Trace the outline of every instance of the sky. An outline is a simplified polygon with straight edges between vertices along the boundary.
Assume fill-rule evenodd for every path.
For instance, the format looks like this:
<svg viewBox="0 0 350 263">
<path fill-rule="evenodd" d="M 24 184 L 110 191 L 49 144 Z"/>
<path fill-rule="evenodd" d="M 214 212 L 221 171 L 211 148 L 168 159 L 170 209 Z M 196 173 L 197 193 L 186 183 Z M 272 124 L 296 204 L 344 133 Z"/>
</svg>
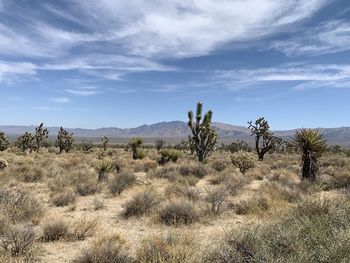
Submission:
<svg viewBox="0 0 350 263">
<path fill-rule="evenodd" d="M 197 101 L 202 101 L 206 110 L 213 110 L 213 121 L 246 126 L 248 121 L 263 116 L 268 120 L 272 129 L 282 129 L 350 126 L 350 1 L 346 0 L 122 0 L 0 0 L 0 125 L 37 125 L 42 122 L 47 126 L 61 126 L 73 128 L 130 127 L 164 121 L 182 120 L 187 122 L 187 111 L 195 108 Z"/>
</svg>

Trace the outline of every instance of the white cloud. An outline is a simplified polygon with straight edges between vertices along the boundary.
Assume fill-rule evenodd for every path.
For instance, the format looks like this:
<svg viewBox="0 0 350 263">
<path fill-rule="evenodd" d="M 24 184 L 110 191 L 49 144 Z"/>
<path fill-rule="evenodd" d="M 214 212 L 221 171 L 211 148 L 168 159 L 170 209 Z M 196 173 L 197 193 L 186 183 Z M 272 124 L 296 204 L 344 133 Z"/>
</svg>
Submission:
<svg viewBox="0 0 350 263">
<path fill-rule="evenodd" d="M 61 108 L 52 107 L 46 106 L 36 106 L 38 107 L 33 107 L 34 110 L 47 111 L 58 111 L 63 109 Z"/>
<path fill-rule="evenodd" d="M 350 23 L 342 21 L 330 21 L 323 24 L 316 28 L 304 31 L 301 35 L 292 38 L 287 40 L 279 41 L 274 41 L 270 46 L 270 48 L 280 51 L 284 53 L 289 56 L 310 55 L 316 55 L 340 52 L 343 51 L 350 50 Z"/>
<path fill-rule="evenodd" d="M 329 2 L 324 0 L 295 0 L 291 1 L 279 0 L 196 0 L 184 1 L 180 0 L 166 1 L 143 1 L 135 0 L 123 1 L 107 0 L 99 1 L 85 0 L 80 2 L 91 18 L 95 14 L 95 28 L 106 28 L 115 36 L 115 40 L 131 53 L 149 57 L 157 55 L 168 57 L 188 57 L 208 54 L 222 45 L 229 43 L 257 39 L 283 30 L 297 22 L 310 17 L 315 12 Z"/>
<path fill-rule="evenodd" d="M 248 87 L 271 83 L 296 83 L 296 89 L 324 87 L 346 87 L 345 83 L 350 83 L 350 64 L 339 65 L 333 64 L 321 65 L 323 64 L 315 65 L 287 65 L 289 64 L 278 67 L 254 69 L 221 71 L 216 71 L 212 79 L 212 80 L 216 85 L 227 88 L 231 90 L 236 90 Z"/>
<path fill-rule="evenodd" d="M 22 76 L 24 75 L 28 76 L 36 74 L 37 66 L 32 63 L 24 62 L 14 62 L 0 61 L 0 83 L 3 82 L 11 82 L 12 80 L 18 76 Z"/>
<path fill-rule="evenodd" d="M 65 91 L 73 95 L 80 96 L 91 96 L 101 93 L 94 87 L 76 87 L 78 88 L 70 89 L 65 89 Z"/>
<path fill-rule="evenodd" d="M 66 103 L 70 102 L 70 99 L 67 97 L 57 97 L 53 98 L 50 98 L 50 101 L 57 103 Z"/>
</svg>

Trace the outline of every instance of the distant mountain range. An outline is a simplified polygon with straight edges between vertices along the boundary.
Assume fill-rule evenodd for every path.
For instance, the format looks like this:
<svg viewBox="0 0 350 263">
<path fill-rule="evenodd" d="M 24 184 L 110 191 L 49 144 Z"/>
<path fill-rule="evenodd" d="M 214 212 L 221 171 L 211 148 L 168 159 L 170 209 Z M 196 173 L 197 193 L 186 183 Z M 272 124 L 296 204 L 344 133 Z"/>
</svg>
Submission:
<svg viewBox="0 0 350 263">
<path fill-rule="evenodd" d="M 94 129 L 71 128 L 67 128 L 68 132 L 73 132 L 75 137 L 86 138 L 95 138 L 105 136 L 112 138 L 128 138 L 138 136 L 146 138 L 184 138 L 188 136 L 190 132 L 186 122 L 178 121 L 173 121 L 169 122 L 161 122 L 149 125 L 144 125 L 134 128 L 125 128 L 125 129 L 113 127 Z M 250 136 L 250 132 L 246 127 L 214 122 L 213 126 L 217 132 L 220 139 L 225 141 L 241 139 L 251 142 L 253 138 Z M 340 128 L 319 128 L 324 134 L 330 145 L 331 144 L 338 144 L 346 147 L 350 147 L 350 127 L 342 127 Z M 35 132 L 35 126 L 0 126 L 0 131 L 4 131 L 9 136 L 14 137 L 22 134 L 26 132 Z M 276 136 L 286 139 L 290 139 L 294 135 L 296 130 L 285 130 L 283 131 L 273 131 Z M 58 127 L 47 127 L 51 136 L 55 136 L 60 128 Z"/>
</svg>

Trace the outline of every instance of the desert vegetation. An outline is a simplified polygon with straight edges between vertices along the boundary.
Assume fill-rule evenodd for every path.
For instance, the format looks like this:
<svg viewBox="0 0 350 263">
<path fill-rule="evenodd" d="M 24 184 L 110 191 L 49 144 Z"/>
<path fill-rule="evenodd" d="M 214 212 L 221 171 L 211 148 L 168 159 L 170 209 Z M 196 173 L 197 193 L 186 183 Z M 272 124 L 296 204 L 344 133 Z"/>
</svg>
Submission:
<svg viewBox="0 0 350 263">
<path fill-rule="evenodd" d="M 202 104 L 198 103 L 195 116 L 189 111 L 189 138 L 173 145 L 162 139 L 157 139 L 152 147 L 144 148 L 143 138 L 133 138 L 122 148 L 114 147 L 107 137 L 102 137 L 100 146 L 84 140 L 84 145 L 74 143 L 74 135 L 62 128 L 58 132 L 56 142 L 49 142 L 47 131 L 41 123 L 34 134 L 27 133 L 12 142 L 0 131 L 0 262 L 155 262 L 348 262 L 350 258 L 349 236 L 350 226 L 350 152 L 338 146 L 328 146 L 322 133 L 316 130 L 300 129 L 288 143 L 273 136 L 265 119 L 261 118 L 254 122 L 248 122 L 255 140 L 255 151 L 245 141 L 234 141 L 229 144 L 218 147 L 218 138 L 211 126 L 212 111 L 202 114 Z"/>
</svg>

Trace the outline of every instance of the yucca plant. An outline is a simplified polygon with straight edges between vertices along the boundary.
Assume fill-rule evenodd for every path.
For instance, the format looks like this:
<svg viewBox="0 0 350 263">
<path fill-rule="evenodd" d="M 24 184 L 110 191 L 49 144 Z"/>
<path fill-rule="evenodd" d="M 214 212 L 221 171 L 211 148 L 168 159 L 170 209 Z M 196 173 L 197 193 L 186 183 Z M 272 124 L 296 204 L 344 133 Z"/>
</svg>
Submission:
<svg viewBox="0 0 350 263">
<path fill-rule="evenodd" d="M 302 153 L 302 178 L 307 179 L 313 181 L 316 179 L 318 173 L 319 167 L 318 159 L 321 155 L 327 148 L 327 144 L 323 134 L 319 130 L 313 129 L 302 129 L 297 131 L 293 140 L 293 145 L 300 149 Z"/>
<path fill-rule="evenodd" d="M 98 179 L 99 181 L 104 180 L 107 178 L 107 173 L 111 172 L 115 166 L 114 166 L 112 162 L 106 160 L 102 160 L 102 161 L 99 165 L 98 170 L 99 174 L 98 175 Z"/>
</svg>

